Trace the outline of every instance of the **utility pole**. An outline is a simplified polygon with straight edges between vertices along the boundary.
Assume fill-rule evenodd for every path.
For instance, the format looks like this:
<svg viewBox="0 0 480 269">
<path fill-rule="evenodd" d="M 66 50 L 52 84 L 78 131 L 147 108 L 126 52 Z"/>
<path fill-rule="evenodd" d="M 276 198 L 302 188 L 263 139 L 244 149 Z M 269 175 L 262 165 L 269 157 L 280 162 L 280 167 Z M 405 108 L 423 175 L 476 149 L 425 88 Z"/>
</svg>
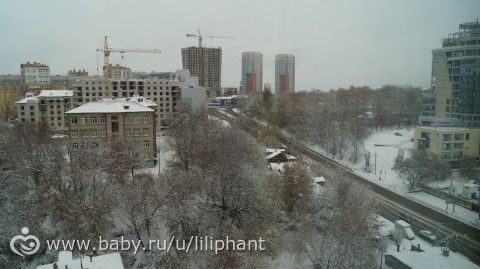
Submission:
<svg viewBox="0 0 480 269">
<path fill-rule="evenodd" d="M 374 168 L 375 166 L 374 170 L 376 175 L 376 169 L 377 171 L 376 167 L 377 169 L 377 152 L 375 150 L 374 162 L 375 160 Z"/>
<path fill-rule="evenodd" d="M 158 174 L 160 177 L 161 171 L 161 150 L 160 146 L 157 145 L 157 153 L 158 151 L 157 155 L 158 169 Z"/>
<path fill-rule="evenodd" d="M 384 268 L 383 267 L 383 251 L 384 251 L 382 246 L 381 251 L 381 256 L 380 265 L 380 269 Z"/>
</svg>

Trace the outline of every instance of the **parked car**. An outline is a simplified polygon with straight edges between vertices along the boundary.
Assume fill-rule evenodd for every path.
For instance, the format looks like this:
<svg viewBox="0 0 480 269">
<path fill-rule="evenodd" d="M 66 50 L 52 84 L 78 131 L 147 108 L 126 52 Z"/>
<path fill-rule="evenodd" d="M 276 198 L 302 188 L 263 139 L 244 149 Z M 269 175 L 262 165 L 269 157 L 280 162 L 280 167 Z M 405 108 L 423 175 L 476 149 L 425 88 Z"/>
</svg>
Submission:
<svg viewBox="0 0 480 269">
<path fill-rule="evenodd" d="M 411 228 L 410 224 L 403 220 L 397 220 L 395 223 L 395 231 L 402 235 L 409 240 L 413 240 L 415 237 L 415 235 Z"/>
<path fill-rule="evenodd" d="M 403 135 L 399 132 L 395 132 L 394 135 L 398 136 L 402 136 Z"/>
<path fill-rule="evenodd" d="M 430 231 L 426 230 L 420 230 L 419 235 L 423 238 L 432 243 L 436 242 L 438 240 L 437 236 Z"/>
</svg>

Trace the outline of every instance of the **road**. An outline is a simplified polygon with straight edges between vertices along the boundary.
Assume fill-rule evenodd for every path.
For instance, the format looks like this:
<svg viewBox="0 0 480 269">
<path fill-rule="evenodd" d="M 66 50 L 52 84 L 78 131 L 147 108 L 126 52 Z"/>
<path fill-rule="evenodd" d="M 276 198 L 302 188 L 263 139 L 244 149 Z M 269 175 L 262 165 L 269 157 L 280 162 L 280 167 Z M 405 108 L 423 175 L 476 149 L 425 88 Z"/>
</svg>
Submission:
<svg viewBox="0 0 480 269">
<path fill-rule="evenodd" d="M 448 245 L 451 250 L 460 253 L 478 265 L 480 265 L 480 230 L 476 227 L 465 223 L 394 192 L 357 175 L 347 167 L 337 163 L 310 149 L 284 136 L 277 133 L 277 139 L 284 144 L 299 157 L 301 157 L 310 163 L 314 163 L 320 167 L 326 174 L 335 174 L 358 182 L 366 186 L 374 192 L 378 198 L 380 211 L 379 214 L 391 221 L 395 221 L 399 219 L 404 219 L 408 221 L 418 236 L 418 230 L 425 229 L 430 230 L 444 237 L 451 235 L 455 235 Z M 209 113 L 212 115 L 230 122 L 234 124 L 232 117 L 228 117 L 222 113 L 215 109 L 209 109 Z M 251 119 L 247 119 L 249 122 L 248 126 L 254 126 L 258 129 L 268 130 L 272 129 Z M 235 117 L 238 115 L 230 110 L 223 111 Z M 256 130 L 249 130 L 255 137 L 257 134 Z"/>
</svg>

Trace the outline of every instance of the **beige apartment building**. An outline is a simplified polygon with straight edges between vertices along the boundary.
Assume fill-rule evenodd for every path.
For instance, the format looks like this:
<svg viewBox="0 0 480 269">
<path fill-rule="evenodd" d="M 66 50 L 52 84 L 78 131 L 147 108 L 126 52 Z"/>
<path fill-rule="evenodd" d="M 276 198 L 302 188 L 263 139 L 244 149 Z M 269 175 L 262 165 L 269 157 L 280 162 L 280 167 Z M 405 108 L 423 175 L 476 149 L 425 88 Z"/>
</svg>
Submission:
<svg viewBox="0 0 480 269">
<path fill-rule="evenodd" d="M 73 149 L 77 149 L 83 147 L 95 148 L 101 145 L 109 144 L 116 140 L 131 141 L 146 154 L 147 159 L 153 161 L 156 156 L 156 131 L 155 110 L 148 107 L 148 103 L 143 103 L 132 100 L 107 98 L 97 101 L 86 103 L 67 112 L 68 118 L 69 135 L 71 139 Z"/>
<path fill-rule="evenodd" d="M 167 126 L 174 116 L 181 101 L 181 82 L 176 80 L 170 80 L 157 78 L 135 79 L 110 79 L 106 80 L 102 77 L 98 76 L 89 76 L 75 79 L 72 83 L 71 88 L 74 94 L 74 108 L 89 102 L 96 101 L 106 97 L 105 85 L 109 88 L 109 97 L 124 98 L 130 98 L 136 95 L 144 97 L 157 104 L 156 110 L 157 118 L 157 126 Z"/>
<path fill-rule="evenodd" d="M 440 127 L 422 126 L 415 129 L 414 144 L 416 149 L 425 149 L 428 153 L 437 155 L 444 160 L 450 161 L 454 161 L 469 157 L 480 157 L 480 129 L 465 128 L 457 127 Z"/>
<path fill-rule="evenodd" d="M 35 95 L 32 93 L 27 93 L 24 99 L 16 102 L 16 107 L 17 121 L 22 122 L 31 122 L 35 123 L 46 122 L 51 129 L 55 131 L 66 131 L 65 116 L 65 112 L 72 108 L 72 100 L 73 92 L 69 90 L 41 90 L 39 94 Z"/>
</svg>

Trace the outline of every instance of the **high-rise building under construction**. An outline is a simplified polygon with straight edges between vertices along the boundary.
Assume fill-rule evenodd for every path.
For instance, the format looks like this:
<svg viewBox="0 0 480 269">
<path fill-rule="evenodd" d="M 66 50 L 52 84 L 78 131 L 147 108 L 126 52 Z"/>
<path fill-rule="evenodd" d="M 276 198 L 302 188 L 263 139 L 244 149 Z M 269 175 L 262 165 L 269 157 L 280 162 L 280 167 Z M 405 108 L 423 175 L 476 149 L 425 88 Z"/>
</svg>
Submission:
<svg viewBox="0 0 480 269">
<path fill-rule="evenodd" d="M 199 78 L 199 85 L 206 88 L 210 97 L 221 91 L 221 72 L 222 52 L 222 48 L 192 47 L 182 48 L 182 57 L 183 69 L 189 70 L 191 75 Z"/>
</svg>

